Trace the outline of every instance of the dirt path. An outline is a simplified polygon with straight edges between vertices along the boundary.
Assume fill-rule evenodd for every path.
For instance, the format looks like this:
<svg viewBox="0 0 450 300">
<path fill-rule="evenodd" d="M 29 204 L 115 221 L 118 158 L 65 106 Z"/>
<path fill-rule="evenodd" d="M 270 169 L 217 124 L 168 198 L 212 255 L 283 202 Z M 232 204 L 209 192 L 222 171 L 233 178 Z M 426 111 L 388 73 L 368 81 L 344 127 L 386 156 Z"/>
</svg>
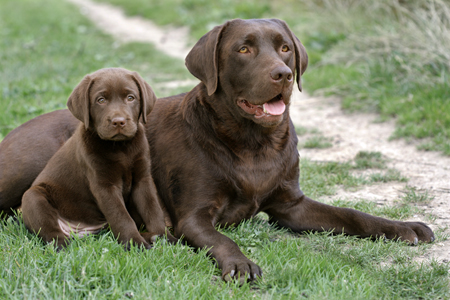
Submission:
<svg viewBox="0 0 450 300">
<path fill-rule="evenodd" d="M 407 185 L 423 191 L 428 191 L 433 198 L 431 202 L 423 206 L 424 211 L 437 217 L 430 225 L 433 230 L 450 227 L 450 218 L 448 214 L 450 210 L 450 203 L 448 199 L 450 195 L 450 157 L 443 157 L 440 153 L 420 151 L 416 149 L 417 142 L 408 143 L 403 140 L 388 141 L 395 129 L 395 122 L 374 123 L 378 116 L 374 114 L 349 114 L 342 111 L 339 99 L 334 98 L 310 97 L 298 93 L 293 98 L 293 103 L 291 107 L 291 116 L 294 122 L 301 126 L 319 129 L 325 137 L 331 138 L 333 147 L 325 149 L 304 149 L 300 150 L 301 156 L 316 161 L 347 161 L 353 159 L 359 151 L 380 151 L 389 161 L 388 166 L 399 170 L 401 174 L 409 179 L 407 183 L 393 182 L 366 186 L 355 192 L 341 190 L 327 199 L 355 199 L 359 198 L 373 201 L 380 204 L 393 202 L 402 196 Z M 450 261 L 450 240 L 446 241 L 438 240 L 426 255 L 427 258 L 435 257 L 439 261 Z M 428 224 L 431 222 L 420 216 L 415 216 L 410 220 L 418 220 Z M 305 138 L 300 137 L 300 142 Z"/>
<path fill-rule="evenodd" d="M 430 226 L 434 229 L 450 227 L 450 218 L 447 214 L 450 210 L 450 202 L 446 200 L 450 197 L 450 158 L 441 156 L 440 153 L 417 151 L 414 142 L 409 144 L 402 140 L 388 141 L 395 129 L 394 121 L 382 123 L 374 123 L 378 115 L 373 114 L 347 114 L 340 109 L 340 103 L 339 99 L 317 97 L 310 97 L 297 91 L 292 97 L 291 114 L 293 122 L 301 126 L 319 129 L 323 135 L 332 139 L 333 147 L 326 149 L 301 149 L 301 156 L 318 161 L 346 161 L 352 159 L 360 151 L 379 151 L 390 160 L 389 166 L 400 171 L 403 176 L 410 178 L 407 183 L 396 182 L 367 186 L 355 192 L 341 190 L 335 195 L 329 198 L 353 199 L 362 198 L 380 203 L 391 203 L 402 196 L 406 185 L 428 191 L 435 198 L 423 208 L 426 212 L 437 216 Z M 67 0 L 80 7 L 81 12 L 89 18 L 101 29 L 123 43 L 135 41 L 152 43 L 157 48 L 174 57 L 184 59 L 189 50 L 187 43 L 188 30 L 175 28 L 160 28 L 150 21 L 137 17 L 126 17 L 121 10 L 110 5 L 93 2 L 89 0 Z M 423 258 L 435 257 L 439 261 L 450 261 L 450 240 L 446 241 L 437 240 Z M 189 81 L 183 83 L 173 82 L 172 85 L 193 84 Z M 429 223 L 420 216 L 415 216 L 413 220 L 419 220 Z"/>
</svg>

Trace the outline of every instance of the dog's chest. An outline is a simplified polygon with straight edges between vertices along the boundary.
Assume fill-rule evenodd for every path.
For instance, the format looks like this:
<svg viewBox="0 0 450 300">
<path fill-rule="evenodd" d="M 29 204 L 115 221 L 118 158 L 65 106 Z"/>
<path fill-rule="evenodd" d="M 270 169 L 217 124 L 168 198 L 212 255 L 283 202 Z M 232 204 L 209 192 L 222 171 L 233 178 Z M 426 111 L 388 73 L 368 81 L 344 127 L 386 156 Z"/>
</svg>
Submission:
<svg viewBox="0 0 450 300">
<path fill-rule="evenodd" d="M 221 193 L 219 193 L 217 204 L 211 212 L 214 216 L 213 223 L 225 225 L 236 224 L 245 219 L 249 219 L 258 213 L 263 202 L 274 192 L 279 189 L 284 177 L 281 164 L 277 166 L 276 160 L 268 161 L 261 161 L 256 157 L 251 159 L 251 164 L 249 161 L 236 163 L 232 170 L 230 178 L 233 178 L 226 187 L 221 189 Z"/>
<path fill-rule="evenodd" d="M 230 178 L 234 187 L 234 192 L 240 197 L 247 200 L 246 202 L 251 203 L 256 202 L 256 204 L 260 203 L 269 195 L 280 186 L 283 176 L 283 166 L 278 156 L 267 157 L 267 155 L 250 152 L 244 154 L 238 159 L 234 161 L 233 168 L 230 169 L 231 174 Z"/>
</svg>

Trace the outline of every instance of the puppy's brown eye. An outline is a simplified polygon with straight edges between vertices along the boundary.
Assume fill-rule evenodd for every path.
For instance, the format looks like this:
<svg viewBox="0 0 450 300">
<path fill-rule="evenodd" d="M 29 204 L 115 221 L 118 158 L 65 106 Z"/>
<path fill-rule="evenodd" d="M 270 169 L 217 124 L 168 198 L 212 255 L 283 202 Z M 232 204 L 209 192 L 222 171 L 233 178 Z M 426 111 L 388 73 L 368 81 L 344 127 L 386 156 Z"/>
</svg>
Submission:
<svg viewBox="0 0 450 300">
<path fill-rule="evenodd" d="M 128 95 L 127 98 L 128 102 L 129 100 L 130 102 L 135 100 L 135 97 L 132 95 Z"/>
<path fill-rule="evenodd" d="M 244 46 L 245 47 L 241 47 L 239 50 L 240 53 L 248 53 L 249 51 L 249 49 L 248 48 Z"/>
<path fill-rule="evenodd" d="M 290 50 L 288 46 L 287 45 L 283 45 L 281 49 L 282 52 L 288 52 Z"/>
<path fill-rule="evenodd" d="M 99 104 L 103 104 L 107 102 L 106 101 L 105 98 L 101 97 L 102 98 L 98 98 L 97 101 Z"/>
</svg>

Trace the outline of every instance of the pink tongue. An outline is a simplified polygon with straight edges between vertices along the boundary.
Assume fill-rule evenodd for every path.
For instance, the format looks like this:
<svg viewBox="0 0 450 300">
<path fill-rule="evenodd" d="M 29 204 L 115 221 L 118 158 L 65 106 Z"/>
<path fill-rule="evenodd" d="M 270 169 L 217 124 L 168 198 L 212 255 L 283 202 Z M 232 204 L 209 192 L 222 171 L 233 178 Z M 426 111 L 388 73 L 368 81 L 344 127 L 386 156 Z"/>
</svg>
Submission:
<svg viewBox="0 0 450 300">
<path fill-rule="evenodd" d="M 278 100 L 280 101 L 272 102 L 273 101 L 263 104 L 264 108 L 269 114 L 274 115 L 281 115 L 285 110 L 285 105 L 283 101 L 284 100 Z"/>
</svg>

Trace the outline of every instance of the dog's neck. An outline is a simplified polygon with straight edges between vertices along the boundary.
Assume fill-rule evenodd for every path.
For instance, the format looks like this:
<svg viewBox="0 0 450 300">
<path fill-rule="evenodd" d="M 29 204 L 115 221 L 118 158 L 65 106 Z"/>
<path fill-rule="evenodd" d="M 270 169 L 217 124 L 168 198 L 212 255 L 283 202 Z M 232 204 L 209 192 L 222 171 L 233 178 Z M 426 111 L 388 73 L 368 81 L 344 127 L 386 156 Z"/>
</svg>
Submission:
<svg viewBox="0 0 450 300">
<path fill-rule="evenodd" d="M 182 104 L 182 114 L 187 123 L 197 128 L 201 128 L 205 131 L 210 133 L 208 136 L 214 135 L 226 145 L 234 150 L 243 149 L 257 150 L 269 146 L 279 148 L 285 147 L 290 133 L 289 126 L 289 113 L 287 108 L 286 116 L 281 123 L 273 127 L 264 127 L 256 123 L 249 119 L 242 117 L 238 112 L 239 107 L 228 107 L 225 105 L 234 105 L 233 101 L 230 101 L 225 94 L 218 91 L 212 95 L 208 96 L 205 85 L 202 82 L 186 95 Z M 208 122 L 199 122 L 199 120 L 208 120 Z"/>
</svg>

